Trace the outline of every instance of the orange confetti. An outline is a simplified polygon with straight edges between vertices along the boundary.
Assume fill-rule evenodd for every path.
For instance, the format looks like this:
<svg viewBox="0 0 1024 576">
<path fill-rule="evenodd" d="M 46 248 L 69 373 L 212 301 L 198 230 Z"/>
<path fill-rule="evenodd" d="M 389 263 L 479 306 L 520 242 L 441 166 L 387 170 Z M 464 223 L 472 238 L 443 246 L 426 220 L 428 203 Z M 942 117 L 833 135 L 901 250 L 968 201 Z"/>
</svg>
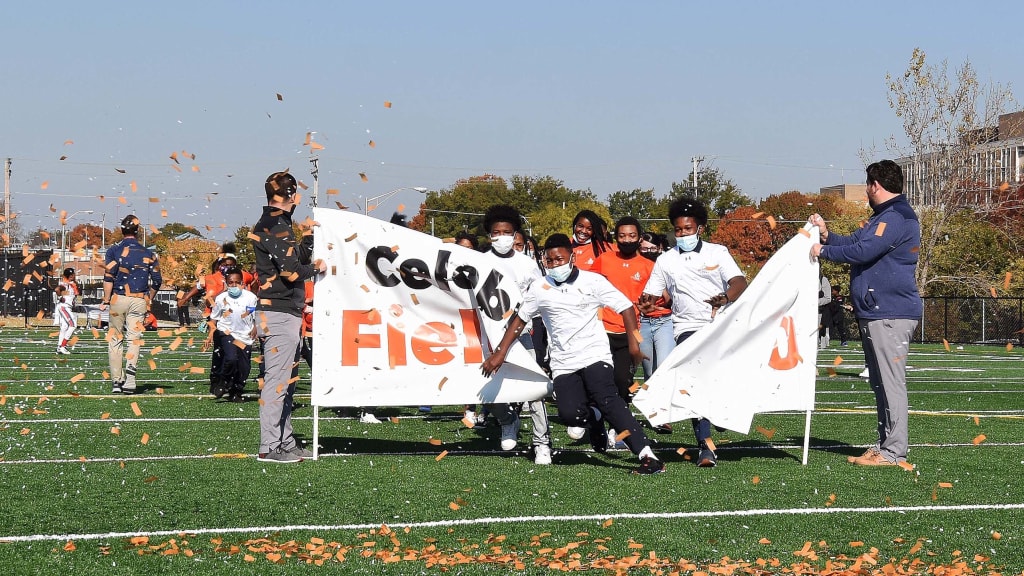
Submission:
<svg viewBox="0 0 1024 576">
<path fill-rule="evenodd" d="M 135 192 L 137 192 L 137 184 L 134 180 L 130 182 L 131 191 L 134 193 Z"/>
<path fill-rule="evenodd" d="M 835 366 L 839 366 L 843 362 L 843 358 L 841 356 L 837 355 L 833 361 L 833 365 Z"/>
<path fill-rule="evenodd" d="M 376 145 L 374 141 L 372 140 L 370 140 L 368 144 L 371 148 L 375 148 Z"/>
<path fill-rule="evenodd" d="M 752 484 L 756 485 L 760 483 L 760 477 L 758 476 L 754 476 L 751 481 L 752 483 Z"/>
<path fill-rule="evenodd" d="M 622 430 L 624 431 L 618 433 L 615 438 L 616 442 L 623 441 L 623 440 L 631 435 L 631 432 L 628 430 Z"/>
<path fill-rule="evenodd" d="M 1006 272 L 1003 285 L 1003 289 L 1005 290 L 1009 290 L 1012 278 L 1012 272 Z"/>
<path fill-rule="evenodd" d="M 438 446 L 442 445 L 442 441 L 439 439 L 435 438 L 431 438 L 430 437 L 429 442 L 431 445 Z"/>
<path fill-rule="evenodd" d="M 391 417 L 389 420 L 394 424 L 398 424 L 400 423 L 400 419 L 397 417 Z"/>
<path fill-rule="evenodd" d="M 140 417 L 142 416 L 142 412 L 140 408 L 137 403 L 138 402 L 131 402 L 130 406 L 135 416 Z"/>
<path fill-rule="evenodd" d="M 20 431 L 20 435 L 26 435 L 30 434 L 30 429 L 26 427 L 27 428 L 22 428 Z"/>
<path fill-rule="evenodd" d="M 765 220 L 769 223 L 770 229 L 775 229 L 777 225 L 776 221 L 774 217 L 770 215 L 768 215 Z"/>
<path fill-rule="evenodd" d="M 76 383 L 80 381 L 85 378 L 86 375 L 83 373 L 78 373 L 70 379 L 71 384 L 72 383 Z"/>
<path fill-rule="evenodd" d="M 949 342 L 945 339 L 942 340 L 945 350 L 948 352 L 951 350 Z"/>
<path fill-rule="evenodd" d="M 439 454 L 435 457 L 435 461 L 439 461 L 448 455 L 448 451 L 444 450 Z"/>
<path fill-rule="evenodd" d="M 456 511 L 460 509 L 460 506 L 455 502 L 450 502 L 448 506 L 451 510 Z"/>
<path fill-rule="evenodd" d="M 990 293 L 993 298 L 997 298 L 997 292 L 995 288 L 996 287 L 990 287 Z"/>
<path fill-rule="evenodd" d="M 143 445 L 147 445 L 150 439 L 150 435 L 147 433 L 143 433 L 142 437 L 141 437 L 140 441 Z"/>
<path fill-rule="evenodd" d="M 366 174 L 364 173 L 359 173 L 359 176 L 363 182 L 368 182 L 368 178 Z"/>
<path fill-rule="evenodd" d="M 441 390 L 445 384 L 448 380 L 448 378 L 447 377 L 443 377 L 439 383 L 438 386 L 438 390 Z"/>
<path fill-rule="evenodd" d="M 993 531 L 991 537 L 992 535 L 992 539 L 996 540 L 1000 540 L 1002 537 L 1001 533 L 997 531 Z"/>
<path fill-rule="evenodd" d="M 939 488 L 953 488 L 953 484 L 949 482 L 939 482 L 938 485 Z"/>
<path fill-rule="evenodd" d="M 601 526 L 602 528 L 606 528 L 610 527 L 613 523 L 613 519 L 609 518 L 603 522 Z"/>
<path fill-rule="evenodd" d="M 384 107 L 389 109 L 392 108 L 392 102 L 390 101 L 385 101 L 384 103 Z"/>
<path fill-rule="evenodd" d="M 46 190 L 48 187 L 48 181 L 43 181 L 40 186 L 40 187 L 42 190 Z"/>
<path fill-rule="evenodd" d="M 1007 342 L 1006 346 L 1006 350 L 1007 352 L 1011 352 L 1013 350 L 1014 346 L 1012 342 Z"/>
<path fill-rule="evenodd" d="M 757 542 L 760 544 L 767 545 L 772 543 L 772 541 L 770 539 L 766 538 L 762 538 Z"/>
<path fill-rule="evenodd" d="M 763 434 L 768 440 L 771 440 L 776 432 L 775 429 L 768 429 L 761 426 L 757 426 L 756 429 L 759 433 Z"/>
<path fill-rule="evenodd" d="M 69 540 L 68 540 L 66 544 L 63 546 L 63 550 L 66 551 L 71 552 L 76 550 L 76 546 L 73 541 Z"/>
<path fill-rule="evenodd" d="M 972 441 L 973 445 L 978 445 L 985 441 L 988 437 L 984 434 L 979 434 L 979 435 L 975 437 Z"/>
<path fill-rule="evenodd" d="M 111 427 L 110 430 L 111 434 L 118 435 L 120 435 L 120 430 L 119 428 L 115 426 L 116 427 Z"/>
</svg>

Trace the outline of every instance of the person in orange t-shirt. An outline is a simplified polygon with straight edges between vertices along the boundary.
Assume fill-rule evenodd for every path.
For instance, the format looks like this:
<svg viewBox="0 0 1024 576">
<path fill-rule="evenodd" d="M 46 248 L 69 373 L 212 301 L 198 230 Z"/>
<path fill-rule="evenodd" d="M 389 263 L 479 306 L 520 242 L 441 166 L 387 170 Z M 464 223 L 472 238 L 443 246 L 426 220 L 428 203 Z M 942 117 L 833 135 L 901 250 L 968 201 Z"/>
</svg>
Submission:
<svg viewBox="0 0 1024 576">
<path fill-rule="evenodd" d="M 632 216 L 625 216 L 615 223 L 616 250 L 609 250 L 599 256 L 590 271 L 601 274 L 633 303 L 635 311 L 639 317 L 639 310 L 636 305 L 654 267 L 654 263 L 638 254 L 642 229 L 640 222 Z M 628 347 L 628 341 L 621 314 L 604 307 L 601 315 L 608 337 L 613 360 L 614 378 L 619 394 L 628 404 L 631 400 L 635 369 Z"/>
<path fill-rule="evenodd" d="M 604 220 L 594 212 L 590 210 L 582 210 L 576 216 L 573 221 L 572 250 L 575 257 L 575 267 L 588 272 L 600 256 L 611 249 L 608 239 L 608 227 Z"/>
</svg>

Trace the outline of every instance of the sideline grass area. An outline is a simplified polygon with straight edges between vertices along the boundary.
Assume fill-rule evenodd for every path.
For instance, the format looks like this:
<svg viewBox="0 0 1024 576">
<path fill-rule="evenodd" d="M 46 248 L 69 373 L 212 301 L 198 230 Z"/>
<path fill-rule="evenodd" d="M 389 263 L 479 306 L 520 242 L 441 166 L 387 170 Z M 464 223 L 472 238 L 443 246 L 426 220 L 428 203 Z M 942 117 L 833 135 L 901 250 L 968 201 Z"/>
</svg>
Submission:
<svg viewBox="0 0 1024 576">
<path fill-rule="evenodd" d="M 190 369 L 208 366 L 197 334 L 180 335 L 147 333 L 140 378 L 142 395 L 109 396 L 103 338 L 84 331 L 73 356 L 55 356 L 49 330 L 0 329 L 0 564 L 5 574 L 307 573 L 321 563 L 335 572 L 379 574 L 429 573 L 494 574 L 516 570 L 538 574 L 574 568 L 674 572 L 882 571 L 887 563 L 913 574 L 941 565 L 967 573 L 1024 573 L 1024 452 L 1021 441 L 1024 389 L 1020 351 L 991 347 L 913 346 L 910 361 L 912 471 L 855 468 L 844 461 L 875 439 L 873 394 L 857 374 L 864 366 L 859 346 L 822 351 L 809 465 L 800 466 L 803 414 L 759 414 L 750 437 L 730 432 L 718 434 L 720 467 L 698 470 L 677 447 L 692 448 L 692 435 L 681 422 L 674 434 L 652 436 L 669 471 L 653 478 L 630 475 L 636 461 L 626 451 L 594 455 L 586 441 L 572 442 L 561 425 L 554 422 L 555 466 L 536 466 L 522 453 L 501 453 L 497 448 L 498 429 L 468 430 L 460 422 L 460 407 L 443 406 L 424 416 L 415 407 L 378 409 L 383 425 L 361 425 L 352 409 L 321 410 L 322 460 L 294 465 L 263 464 L 253 458 L 258 438 L 257 402 L 234 404 L 215 401 L 206 394 L 206 376 Z M 295 429 L 308 440 L 313 430 L 307 388 L 301 388 Z"/>
</svg>

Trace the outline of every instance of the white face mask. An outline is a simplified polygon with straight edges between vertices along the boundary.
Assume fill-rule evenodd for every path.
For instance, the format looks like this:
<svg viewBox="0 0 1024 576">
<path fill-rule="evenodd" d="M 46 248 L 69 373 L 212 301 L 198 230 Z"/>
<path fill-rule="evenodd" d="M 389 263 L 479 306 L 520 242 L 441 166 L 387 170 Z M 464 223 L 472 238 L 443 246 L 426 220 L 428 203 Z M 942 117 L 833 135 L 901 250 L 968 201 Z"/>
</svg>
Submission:
<svg viewBox="0 0 1024 576">
<path fill-rule="evenodd" d="M 512 250 L 514 242 L 514 236 L 509 235 L 491 236 L 491 245 L 495 252 L 502 255 L 508 254 Z"/>
<path fill-rule="evenodd" d="M 547 270 L 549 276 L 554 280 L 559 283 L 565 282 L 571 274 L 572 268 L 572 263 L 567 263 Z"/>
</svg>

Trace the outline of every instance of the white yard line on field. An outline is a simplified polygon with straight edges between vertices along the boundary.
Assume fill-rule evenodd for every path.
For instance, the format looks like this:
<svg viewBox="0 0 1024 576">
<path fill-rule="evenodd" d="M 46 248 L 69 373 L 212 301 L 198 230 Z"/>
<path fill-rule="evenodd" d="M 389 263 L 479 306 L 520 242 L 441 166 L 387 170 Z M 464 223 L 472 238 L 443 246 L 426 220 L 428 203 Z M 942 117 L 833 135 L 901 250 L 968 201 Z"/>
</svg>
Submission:
<svg viewBox="0 0 1024 576">
<path fill-rule="evenodd" d="M 385 524 L 393 528 L 426 528 L 499 524 L 516 524 L 538 522 L 581 522 L 585 521 L 602 522 L 608 520 L 664 520 L 704 518 L 777 516 L 782 515 L 801 516 L 847 514 L 881 514 L 925 512 L 942 512 L 1024 510 L 1024 503 L 945 505 L 921 506 L 800 508 L 650 513 L 633 513 L 500 517 L 446 520 L 400 523 L 292 525 L 207 528 L 187 528 L 172 530 L 68 534 L 41 534 L 0 536 L 0 543 L 52 541 L 78 541 L 120 539 L 141 536 L 151 537 L 240 533 L 265 534 L 283 532 L 306 531 L 318 532 L 346 530 L 369 530 Z"/>
</svg>

